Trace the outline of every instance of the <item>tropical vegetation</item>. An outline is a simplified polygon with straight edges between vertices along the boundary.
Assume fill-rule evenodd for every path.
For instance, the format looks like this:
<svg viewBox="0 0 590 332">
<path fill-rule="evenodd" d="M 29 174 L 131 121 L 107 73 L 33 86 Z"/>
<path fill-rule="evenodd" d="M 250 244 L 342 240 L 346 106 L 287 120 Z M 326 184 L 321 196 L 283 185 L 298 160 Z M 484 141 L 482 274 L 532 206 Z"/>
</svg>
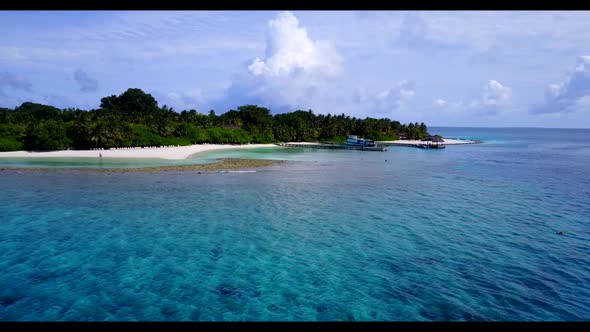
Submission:
<svg viewBox="0 0 590 332">
<path fill-rule="evenodd" d="M 350 133 L 374 140 L 395 140 L 402 136 L 411 139 L 419 139 L 428 136 L 426 124 L 410 123 L 406 125 L 386 118 L 379 119 L 369 118 L 361 119 L 344 115 L 316 114 L 311 110 L 299 110 L 288 113 L 272 114 L 268 108 L 251 105 L 245 105 L 218 115 L 212 110 L 205 114 L 192 109 L 179 112 L 165 105 L 160 107 L 154 97 L 140 89 L 132 88 L 118 96 L 114 95 L 102 98 L 99 108 L 88 111 L 72 108 L 61 109 L 48 105 L 26 102 L 13 109 L 0 108 L 0 151 L 77 149 L 182 145 L 206 143 L 229 144 L 266 143 L 296 141 L 322 141 L 343 142 Z"/>
</svg>

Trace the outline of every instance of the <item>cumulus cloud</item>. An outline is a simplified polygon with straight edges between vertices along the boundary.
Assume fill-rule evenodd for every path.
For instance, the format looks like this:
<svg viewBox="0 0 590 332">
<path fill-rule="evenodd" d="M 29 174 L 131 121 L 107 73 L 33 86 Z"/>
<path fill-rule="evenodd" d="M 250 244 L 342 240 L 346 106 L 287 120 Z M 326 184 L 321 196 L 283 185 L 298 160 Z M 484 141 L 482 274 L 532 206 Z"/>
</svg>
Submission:
<svg viewBox="0 0 590 332">
<path fill-rule="evenodd" d="M 273 20 L 268 23 L 268 27 L 266 43 L 266 58 L 263 60 L 256 58 L 248 68 L 253 75 L 257 76 L 280 77 L 278 76 L 286 77 L 297 71 L 308 73 L 336 74 L 339 70 L 341 60 L 338 54 L 329 43 L 320 41 L 314 41 L 308 36 L 307 31 L 304 27 L 300 26 L 298 19 L 290 12 L 282 12 Z"/>
<path fill-rule="evenodd" d="M 256 58 L 249 64 L 245 73 L 234 78 L 224 98 L 219 103 L 221 107 L 227 106 L 235 108 L 234 102 L 242 103 L 263 104 L 270 107 L 274 110 L 285 111 L 290 109 L 312 107 L 312 101 L 317 101 L 329 93 L 335 80 L 341 73 L 342 58 L 329 42 L 313 40 L 309 35 L 305 27 L 301 26 L 296 16 L 289 12 L 281 12 L 273 19 L 268 22 L 266 37 L 266 49 L 264 58 Z"/>
<path fill-rule="evenodd" d="M 444 107 L 449 103 L 446 100 L 442 99 L 438 98 L 440 99 L 436 99 L 433 103 L 433 106 L 440 108 Z"/>
<path fill-rule="evenodd" d="M 81 92 L 93 92 L 97 91 L 98 87 L 98 81 L 95 79 L 91 77 L 85 72 L 79 69 L 74 72 L 74 78 L 78 84 Z"/>
<path fill-rule="evenodd" d="M 387 111 L 397 110 L 401 108 L 403 103 L 407 100 L 415 96 L 415 84 L 411 81 L 403 80 L 393 87 L 382 92 L 378 94 L 375 99 L 376 105 L 378 110 Z"/>
<path fill-rule="evenodd" d="M 32 91 L 32 83 L 25 78 L 24 77 L 7 72 L 2 72 L 0 75 L 0 89 L 4 87 L 12 88 L 12 89 L 25 91 L 29 92 Z"/>
<path fill-rule="evenodd" d="M 402 110 L 408 101 L 412 99 L 416 94 L 415 84 L 413 81 L 403 80 L 394 85 L 390 88 L 381 91 L 377 93 L 368 91 L 363 88 L 356 88 L 352 95 L 352 102 L 356 104 L 357 108 L 361 108 L 370 112 L 371 116 L 392 116 L 392 112 Z"/>
<path fill-rule="evenodd" d="M 467 110 L 471 108 L 471 109 L 475 108 L 476 110 L 479 103 L 476 101 L 472 101 L 466 104 L 461 101 L 448 101 L 444 99 L 439 98 L 433 101 L 432 106 L 440 111 L 451 113 L 459 113 Z"/>
<path fill-rule="evenodd" d="M 495 80 L 490 80 L 487 84 L 484 89 L 482 100 L 482 104 L 485 106 L 494 107 L 500 106 L 504 106 L 510 103 L 511 97 L 511 89 L 508 87 L 503 85 L 499 82 Z"/>
<path fill-rule="evenodd" d="M 171 105 L 175 105 L 180 108 L 178 111 L 182 110 L 197 109 L 203 102 L 205 98 L 200 90 L 192 90 L 194 91 L 182 92 L 171 92 L 162 97 L 163 104 L 167 104 Z"/>
<path fill-rule="evenodd" d="M 559 83 L 549 85 L 545 93 L 544 103 L 532 107 L 529 112 L 534 114 L 571 112 L 590 109 L 590 56 L 580 56 L 575 66 L 569 72 L 565 79 Z"/>
<path fill-rule="evenodd" d="M 511 104 L 512 92 L 511 88 L 502 84 L 496 80 L 489 80 L 483 88 L 480 96 L 478 99 L 474 99 L 468 102 L 460 101 L 452 102 L 440 98 L 433 101 L 433 106 L 441 110 L 452 112 L 472 111 L 478 114 L 495 114 Z"/>
</svg>

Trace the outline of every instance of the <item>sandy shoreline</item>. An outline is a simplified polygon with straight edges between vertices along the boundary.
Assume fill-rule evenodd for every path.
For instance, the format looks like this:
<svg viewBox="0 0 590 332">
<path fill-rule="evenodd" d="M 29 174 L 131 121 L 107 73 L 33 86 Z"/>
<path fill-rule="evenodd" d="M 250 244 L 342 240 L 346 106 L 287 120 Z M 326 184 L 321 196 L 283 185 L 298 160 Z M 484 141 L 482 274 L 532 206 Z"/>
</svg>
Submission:
<svg viewBox="0 0 590 332">
<path fill-rule="evenodd" d="M 231 149 L 278 147 L 273 144 L 258 144 L 236 145 L 208 144 L 200 144 L 196 145 L 174 147 L 117 149 L 103 150 L 68 150 L 40 152 L 21 151 L 7 152 L 0 152 L 0 158 L 50 158 L 54 157 L 67 158 L 83 158 L 85 157 L 98 158 L 100 153 L 103 158 L 155 158 L 171 160 L 178 160 L 185 159 L 195 154 L 209 151 Z"/>
<path fill-rule="evenodd" d="M 235 145 L 209 144 L 196 144 L 196 145 L 173 147 L 135 148 L 126 149 L 94 150 L 68 150 L 39 152 L 23 151 L 0 152 L 0 158 L 98 158 L 100 153 L 105 158 L 150 158 L 155 159 L 178 160 L 186 159 L 191 156 L 200 153 L 210 151 L 232 149 L 262 148 L 279 147 L 274 144 L 257 144 Z M 395 141 L 381 141 L 377 142 L 392 145 L 404 145 L 421 143 L 421 140 L 399 140 Z M 477 143 L 476 141 L 457 139 L 444 139 L 444 144 L 449 145 L 472 144 Z M 301 142 L 289 142 L 291 143 L 316 145 L 321 143 Z"/>
<path fill-rule="evenodd" d="M 98 158 L 100 153 L 105 158 L 127 158 L 129 159 L 140 158 L 174 160 L 179 160 L 186 159 L 193 155 L 209 151 L 235 149 L 263 148 L 278 147 L 278 145 L 272 144 L 256 144 L 234 145 L 210 144 L 196 144 L 196 145 L 173 147 L 135 148 L 126 149 L 94 150 L 69 150 L 38 152 L 24 151 L 0 152 L 0 158 Z M 391 145 L 405 145 L 423 143 L 419 140 L 398 140 L 396 141 L 379 141 L 379 143 Z M 474 144 L 478 141 L 457 139 L 444 139 L 444 145 Z M 321 143 L 301 142 L 289 142 L 292 143 L 314 145 Z"/>
</svg>

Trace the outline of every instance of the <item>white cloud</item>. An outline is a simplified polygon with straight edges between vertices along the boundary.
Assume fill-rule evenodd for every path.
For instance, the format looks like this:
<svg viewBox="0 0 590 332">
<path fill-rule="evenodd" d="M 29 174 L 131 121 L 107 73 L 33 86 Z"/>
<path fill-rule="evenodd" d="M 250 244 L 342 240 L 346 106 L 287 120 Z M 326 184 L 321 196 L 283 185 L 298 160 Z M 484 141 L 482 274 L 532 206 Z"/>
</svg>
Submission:
<svg viewBox="0 0 590 332">
<path fill-rule="evenodd" d="M 116 66 L 127 66 L 121 62 L 143 61 L 143 68 L 156 62 L 161 67 L 163 62 L 169 66 L 178 62 L 181 57 L 185 57 L 182 61 L 204 62 L 233 56 L 258 51 L 263 47 L 262 43 L 253 42 L 254 33 L 251 28 L 262 23 L 257 22 L 251 23 L 248 29 L 233 29 L 225 24 L 230 18 L 233 24 L 242 24 L 252 19 L 238 13 L 226 12 L 141 12 L 136 12 L 96 13 L 83 13 L 81 17 L 87 15 L 92 18 L 83 25 L 65 20 L 48 28 L 38 28 L 35 33 L 22 34 L 10 41 L 0 38 L 0 63 L 9 63 L 24 69 L 49 70 L 56 72 L 64 71 L 65 67 L 79 67 L 100 72 L 106 72 Z M 232 33 L 226 33 L 229 28 Z"/>
<path fill-rule="evenodd" d="M 205 99 L 203 95 L 202 90 L 195 90 L 184 92 L 170 92 L 163 96 L 161 105 L 167 104 L 168 106 L 173 105 L 179 108 L 177 111 L 193 109 L 198 109 L 202 104 Z"/>
<path fill-rule="evenodd" d="M 466 104 L 460 101 L 457 102 L 444 100 L 444 99 L 439 98 L 432 102 L 432 106 L 441 111 L 448 113 L 460 113 L 466 111 L 470 109 L 477 109 L 479 102 L 475 101 L 472 101 Z"/>
<path fill-rule="evenodd" d="M 409 101 L 413 99 L 416 95 L 415 82 L 407 80 L 402 80 L 389 88 L 376 93 L 364 87 L 357 87 L 352 93 L 352 101 L 356 110 L 357 115 L 361 115 L 375 117 L 386 117 L 395 118 L 400 115 L 399 111 L 406 112 Z M 399 112 L 396 114 L 392 113 Z"/>
<path fill-rule="evenodd" d="M 442 99 L 438 98 L 440 99 L 436 99 L 433 103 L 433 106 L 440 108 L 444 107 L 449 103 L 446 100 Z"/>
<path fill-rule="evenodd" d="M 534 106 L 530 109 L 530 113 L 536 114 L 545 113 L 551 113 L 570 112 L 586 110 L 590 109 L 590 56 L 580 56 L 575 66 L 569 72 L 565 79 L 559 83 L 550 84 L 547 88 L 545 94 L 545 99 L 543 104 Z"/>
<path fill-rule="evenodd" d="M 508 87 L 503 85 L 499 82 L 495 80 L 490 80 L 487 84 L 484 89 L 482 100 L 483 105 L 495 107 L 496 106 L 504 106 L 510 103 L 511 97 L 511 89 Z"/>
<path fill-rule="evenodd" d="M 466 102 L 462 101 L 451 102 L 440 98 L 433 101 L 433 106 L 439 109 L 449 112 L 461 112 L 470 111 L 476 114 L 496 114 L 511 104 L 512 95 L 512 91 L 510 87 L 504 85 L 496 80 L 489 80 L 482 90 L 480 98 Z"/>
<path fill-rule="evenodd" d="M 298 19 L 291 12 L 282 12 L 276 18 L 268 23 L 266 50 L 266 59 L 262 60 L 258 58 L 254 59 L 252 63 L 248 68 L 251 73 L 256 76 L 279 77 L 287 77 L 295 71 L 300 70 L 306 73 L 313 73 L 320 72 L 324 74 L 337 74 L 340 68 L 341 58 L 329 43 L 313 40 L 309 37 L 305 28 L 299 25 Z"/>
<path fill-rule="evenodd" d="M 95 93 L 81 93 L 71 74 L 77 68 L 82 68 L 99 82 L 104 94 L 120 93 L 130 86 L 160 92 L 159 101 L 180 110 L 197 106 L 222 112 L 244 103 L 258 103 L 276 111 L 312 108 L 316 112 L 371 116 L 394 112 L 391 117 L 403 121 L 414 121 L 421 110 L 427 114 L 426 123 L 431 119 L 466 118 L 456 124 L 476 124 L 480 112 L 510 110 L 506 116 L 515 120 L 510 125 L 526 125 L 529 120 L 542 124 L 545 116 L 518 114 L 517 109 L 527 110 L 535 102 L 542 102 L 546 87 L 546 102 L 538 112 L 573 112 L 588 109 L 587 75 L 589 53 L 584 49 L 590 42 L 590 34 L 578 33 L 589 29 L 590 12 L 386 12 L 264 12 L 163 12 L 144 12 L 49 13 L 42 19 L 32 18 L 26 26 L 15 25 L 10 14 L 6 14 L 0 25 L 8 33 L 0 37 L 0 72 L 18 73 L 31 79 L 36 94 L 62 94 L 74 97 L 77 106 L 88 102 L 97 107 L 100 97 Z M 7 98 L 25 98 L 32 93 L 2 85 Z M 563 115 L 564 122 L 588 119 L 589 111 Z M 396 83 L 405 78 L 420 83 L 419 89 L 398 87 Z M 215 102 L 225 94 L 223 107 Z M 567 76 L 563 69 L 572 64 Z M 195 88 L 203 92 L 200 100 Z M 365 90 L 354 95 L 357 87 Z M 578 64 L 575 58 L 585 54 Z M 545 126 L 557 123 L 546 120 Z"/>
<path fill-rule="evenodd" d="M 239 76 L 234 80 L 222 103 L 232 103 L 232 108 L 237 103 L 252 103 L 263 104 L 272 108 L 292 109 L 301 108 L 317 107 L 330 97 L 335 92 L 336 80 L 341 73 L 342 56 L 328 42 L 314 40 L 309 36 L 305 27 L 301 26 L 297 18 L 290 12 L 281 12 L 273 19 L 268 22 L 266 36 L 266 50 L 264 59 L 256 57 L 248 67 L 247 74 Z"/>
<path fill-rule="evenodd" d="M 409 99 L 415 96 L 415 86 L 414 82 L 403 80 L 391 88 L 383 91 L 376 95 L 374 99 L 375 107 L 377 111 L 389 111 L 398 110 L 402 107 L 404 102 Z"/>
<path fill-rule="evenodd" d="M 580 55 L 579 60 L 575 68 L 574 69 L 575 72 L 578 72 L 587 73 L 589 69 L 590 71 L 589 65 L 590 67 L 590 56 L 581 56 Z"/>
<path fill-rule="evenodd" d="M 579 98 L 576 102 L 576 111 L 579 111 L 586 110 L 590 109 L 590 95 L 586 96 L 584 96 Z"/>
</svg>

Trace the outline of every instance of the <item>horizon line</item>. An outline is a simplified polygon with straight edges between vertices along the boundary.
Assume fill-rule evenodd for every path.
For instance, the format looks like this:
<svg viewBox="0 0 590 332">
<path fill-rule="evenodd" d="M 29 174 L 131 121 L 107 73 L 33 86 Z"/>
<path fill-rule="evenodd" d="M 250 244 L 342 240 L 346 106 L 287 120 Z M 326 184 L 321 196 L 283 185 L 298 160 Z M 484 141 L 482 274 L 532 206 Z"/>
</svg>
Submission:
<svg viewBox="0 0 590 332">
<path fill-rule="evenodd" d="M 518 126 L 497 126 L 493 127 L 471 126 L 448 126 L 434 125 L 430 125 L 427 127 L 434 128 L 466 128 L 489 129 L 565 129 L 586 130 L 590 130 L 590 127 L 583 128 L 575 127 L 550 127 Z"/>
</svg>

